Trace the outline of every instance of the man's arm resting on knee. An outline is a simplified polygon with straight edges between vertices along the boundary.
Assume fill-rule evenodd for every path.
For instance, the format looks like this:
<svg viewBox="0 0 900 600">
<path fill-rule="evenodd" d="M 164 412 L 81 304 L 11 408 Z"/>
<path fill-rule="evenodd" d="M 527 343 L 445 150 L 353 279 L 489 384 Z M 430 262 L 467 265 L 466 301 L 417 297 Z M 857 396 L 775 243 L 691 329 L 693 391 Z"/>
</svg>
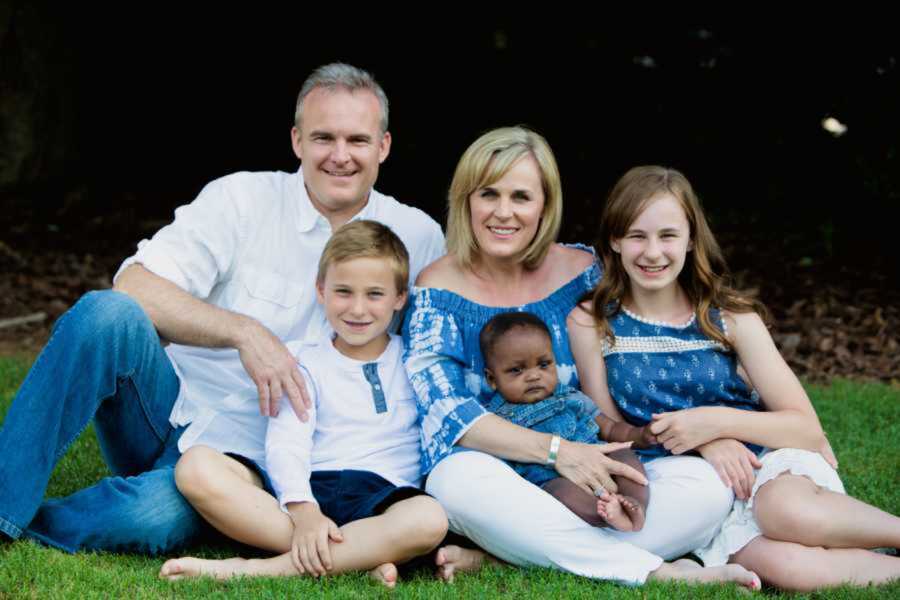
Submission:
<svg viewBox="0 0 900 600">
<path fill-rule="evenodd" d="M 295 411 L 301 420 L 306 420 L 307 409 L 310 405 L 305 385 L 294 358 L 281 340 L 255 319 L 210 304 L 192 296 L 170 281 L 151 272 L 138 263 L 126 268 L 115 281 L 114 289 L 127 294 L 139 303 L 154 324 L 161 337 L 179 344 L 212 348 L 237 348 L 243 367 L 257 386 L 261 415 L 275 415 L 278 401 L 284 394 L 288 396 Z"/>
</svg>

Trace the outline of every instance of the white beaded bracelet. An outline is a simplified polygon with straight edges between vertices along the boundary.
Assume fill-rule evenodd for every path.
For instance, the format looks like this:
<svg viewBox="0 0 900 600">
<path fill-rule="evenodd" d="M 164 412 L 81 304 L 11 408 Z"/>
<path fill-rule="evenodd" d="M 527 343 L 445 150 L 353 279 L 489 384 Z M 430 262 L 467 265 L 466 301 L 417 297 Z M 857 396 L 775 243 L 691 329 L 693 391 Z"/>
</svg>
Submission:
<svg viewBox="0 0 900 600">
<path fill-rule="evenodd" d="M 551 439 L 548 457 L 546 463 L 547 466 L 551 466 L 555 465 L 558 456 L 558 452 L 561 440 L 559 435 L 553 435 Z"/>
</svg>

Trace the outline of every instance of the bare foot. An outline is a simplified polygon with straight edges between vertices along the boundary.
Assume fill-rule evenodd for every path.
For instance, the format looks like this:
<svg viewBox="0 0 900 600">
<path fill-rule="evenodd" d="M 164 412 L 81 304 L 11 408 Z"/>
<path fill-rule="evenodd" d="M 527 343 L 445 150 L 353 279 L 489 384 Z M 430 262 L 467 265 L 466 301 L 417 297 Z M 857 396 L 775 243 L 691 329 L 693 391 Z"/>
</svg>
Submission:
<svg viewBox="0 0 900 600">
<path fill-rule="evenodd" d="M 391 590 L 396 586 L 398 578 L 398 571 L 396 566 L 392 563 L 384 563 L 369 571 L 369 576 L 374 580 L 380 583 Z"/>
<path fill-rule="evenodd" d="M 645 516 L 643 507 L 635 498 L 619 494 L 619 498 L 621 503 L 629 517 L 632 525 L 631 531 L 640 531 L 643 527 L 645 520 Z"/>
<path fill-rule="evenodd" d="M 236 576 L 296 576 L 300 575 L 291 562 L 290 554 L 284 554 L 275 557 L 262 559 L 257 558 L 245 559 L 237 557 L 221 560 L 213 560 L 190 557 L 183 557 L 166 561 L 160 570 L 159 577 L 171 580 L 207 576 L 222 580 L 229 579 Z"/>
<path fill-rule="evenodd" d="M 439 549 L 435 558 L 435 563 L 437 567 L 437 577 L 445 582 L 452 583 L 456 572 L 473 572 L 479 570 L 489 557 L 484 551 L 464 548 L 454 545 L 448 545 Z"/>
<path fill-rule="evenodd" d="M 603 518 L 610 527 L 620 531 L 639 531 L 644 525 L 644 512 L 642 507 L 635 499 L 619 494 L 613 494 L 605 490 L 598 498 L 597 505 L 597 514 Z"/>
<path fill-rule="evenodd" d="M 735 583 L 751 590 L 761 590 L 761 581 L 756 574 L 736 564 L 729 564 L 717 567 L 702 567 L 690 559 L 680 559 L 670 563 L 664 563 L 655 571 L 651 574 L 650 578 L 659 581 L 679 581 L 699 583 Z"/>
<path fill-rule="evenodd" d="M 222 580 L 242 574 L 247 561 L 242 558 L 234 558 L 223 560 L 210 560 L 191 557 L 183 557 L 175 559 L 171 559 L 165 562 L 159 571 L 159 578 L 172 581 L 187 578 L 195 578 L 203 576 L 207 576 Z"/>
</svg>

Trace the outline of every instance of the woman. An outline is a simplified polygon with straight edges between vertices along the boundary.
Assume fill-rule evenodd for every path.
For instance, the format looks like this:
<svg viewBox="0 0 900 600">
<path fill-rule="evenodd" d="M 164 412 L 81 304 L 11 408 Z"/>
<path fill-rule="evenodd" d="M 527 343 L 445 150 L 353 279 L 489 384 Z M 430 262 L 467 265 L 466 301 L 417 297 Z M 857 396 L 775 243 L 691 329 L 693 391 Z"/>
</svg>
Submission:
<svg viewBox="0 0 900 600">
<path fill-rule="evenodd" d="M 759 586 L 756 575 L 736 565 L 703 570 L 690 561 L 662 562 L 706 544 L 731 507 L 732 495 L 709 465 L 697 457 L 673 457 L 658 461 L 648 475 L 652 483 L 647 519 L 642 532 L 626 533 L 595 528 L 582 521 L 548 494 L 518 476 L 502 459 L 554 465 L 560 474 L 586 490 L 615 489 L 610 472 L 641 480 L 640 474 L 606 456 L 616 445 L 588 445 L 565 442 L 551 448 L 551 436 L 521 428 L 485 411 L 482 404 L 493 393 L 482 377 L 484 366 L 477 339 L 481 328 L 493 315 L 510 310 L 528 310 L 543 319 L 551 330 L 562 388 L 579 386 L 565 328 L 566 317 L 582 296 L 593 287 L 600 275 L 593 253 L 583 247 L 568 247 L 555 243 L 562 215 L 560 182 L 555 160 L 544 138 L 520 126 L 486 132 L 467 149 L 457 167 L 449 193 L 448 254 L 420 273 L 406 321 L 407 367 L 419 400 L 427 490 L 446 507 L 452 529 L 465 535 L 492 554 L 513 564 L 548 566 L 591 577 L 639 584 L 649 579 L 720 580 L 737 581 L 749 587 Z M 438 555 L 446 574 L 468 565 L 459 548 L 451 548 Z"/>
</svg>

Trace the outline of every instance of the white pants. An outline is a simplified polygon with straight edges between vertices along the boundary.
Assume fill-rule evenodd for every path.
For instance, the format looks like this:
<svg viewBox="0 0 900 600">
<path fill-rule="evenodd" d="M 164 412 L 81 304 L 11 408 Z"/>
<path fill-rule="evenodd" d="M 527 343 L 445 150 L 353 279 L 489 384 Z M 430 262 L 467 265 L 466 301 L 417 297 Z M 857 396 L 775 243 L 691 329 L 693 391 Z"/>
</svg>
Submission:
<svg viewBox="0 0 900 600">
<path fill-rule="evenodd" d="M 645 525 L 641 532 L 627 533 L 589 525 L 544 491 L 523 479 L 501 460 L 481 452 L 467 451 L 454 454 L 440 462 L 428 477 L 426 490 L 445 507 L 452 530 L 467 537 L 494 556 L 516 565 L 551 567 L 587 577 L 639 584 L 666 559 L 674 558 L 708 544 L 731 508 L 733 495 L 706 461 L 695 457 L 666 457 L 653 460 L 645 465 L 650 483 L 650 498 Z"/>
</svg>

